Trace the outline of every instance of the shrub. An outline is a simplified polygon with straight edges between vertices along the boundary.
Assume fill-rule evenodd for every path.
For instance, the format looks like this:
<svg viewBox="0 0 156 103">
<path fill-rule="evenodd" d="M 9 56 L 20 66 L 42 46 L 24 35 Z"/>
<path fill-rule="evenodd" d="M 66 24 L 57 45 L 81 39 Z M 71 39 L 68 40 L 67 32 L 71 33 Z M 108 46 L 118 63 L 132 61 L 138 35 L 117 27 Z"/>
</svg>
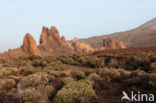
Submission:
<svg viewBox="0 0 156 103">
<path fill-rule="evenodd" d="M 15 71 L 11 68 L 0 68 L 0 77 L 7 76 L 15 73 Z"/>
<path fill-rule="evenodd" d="M 74 81 L 74 79 L 70 77 L 66 77 L 64 78 L 63 78 L 59 81 L 62 82 L 64 84 L 66 84 Z"/>
<path fill-rule="evenodd" d="M 64 70 L 68 68 L 69 66 L 65 64 L 64 65 L 61 61 L 57 60 L 54 60 L 50 62 L 50 65 L 56 70 Z"/>
<path fill-rule="evenodd" d="M 25 77 L 24 77 L 20 80 L 18 85 L 21 87 L 26 87 L 35 86 L 48 83 L 49 79 L 49 78 L 48 74 L 47 74 L 43 72 L 39 72 Z"/>
<path fill-rule="evenodd" d="M 29 56 L 28 59 L 32 60 L 41 59 L 41 57 L 40 56 L 32 55 L 33 56 Z"/>
<path fill-rule="evenodd" d="M 18 101 L 18 103 L 38 103 L 44 100 L 44 101 L 48 102 L 47 101 L 46 99 L 45 101 L 43 97 L 44 95 L 41 94 L 38 90 L 33 87 L 28 87 L 30 88 L 21 89 L 23 88 L 18 88 L 18 89 L 15 95 L 14 96 L 16 97 L 16 101 Z"/>
<path fill-rule="evenodd" d="M 54 90 L 53 86 L 49 85 L 39 85 L 36 87 L 34 87 L 20 88 L 18 85 L 17 89 L 10 89 L 12 90 L 8 93 L 7 94 L 5 97 L 5 102 L 10 103 L 50 103 L 49 97 L 50 99 L 51 97 L 51 96 Z"/>
<path fill-rule="evenodd" d="M 75 80 L 73 78 L 69 77 L 64 77 L 66 78 L 61 78 L 57 85 L 56 86 L 56 87 L 58 90 L 62 88 L 62 87 L 68 83 L 73 82 Z"/>
<path fill-rule="evenodd" d="M 24 74 L 22 75 L 27 76 L 36 72 L 40 69 L 36 68 L 35 68 L 31 66 L 23 66 L 25 67 L 21 67 L 20 70 L 20 74 Z"/>
<path fill-rule="evenodd" d="M 149 77 L 149 75 L 145 72 L 141 70 L 137 70 L 137 71 L 132 72 L 130 76 L 130 81 L 129 79 L 128 84 L 135 85 L 139 87 L 143 87 L 144 89 L 148 87 Z"/>
<path fill-rule="evenodd" d="M 78 64 L 83 63 L 83 56 L 82 56 L 75 54 L 70 57 L 74 60 L 75 60 L 75 64 L 76 64 L 80 65 Z"/>
<path fill-rule="evenodd" d="M 156 83 L 154 82 L 149 82 L 149 89 L 155 91 L 156 91 Z"/>
<path fill-rule="evenodd" d="M 92 90 L 92 85 L 90 81 L 86 80 L 79 80 L 81 81 L 76 81 L 68 83 L 59 91 L 57 93 L 53 101 L 55 103 L 74 103 L 76 99 L 77 100 L 81 100 L 79 99 L 84 98 L 86 99 L 90 98 L 94 96 L 96 96 L 96 95 L 93 89 Z"/>
<path fill-rule="evenodd" d="M 112 68 L 116 68 L 119 67 L 119 64 L 117 59 L 111 59 L 108 65 L 108 66 Z"/>
<path fill-rule="evenodd" d="M 0 79 L 0 90 L 4 89 L 2 90 L 7 89 L 9 89 L 13 87 L 13 85 L 14 87 L 16 83 L 14 79 Z"/>
<path fill-rule="evenodd" d="M 0 64 L 3 64 L 4 63 L 3 60 L 0 60 Z"/>
<path fill-rule="evenodd" d="M 78 64 L 77 61 L 73 60 L 71 57 L 64 55 L 60 56 L 57 58 L 57 59 L 61 61 L 62 63 L 70 65 L 74 65 Z"/>
<path fill-rule="evenodd" d="M 22 60 L 20 62 L 20 66 L 28 66 L 30 61 Z"/>
<path fill-rule="evenodd" d="M 98 74 L 103 78 L 105 78 L 103 79 L 110 81 L 108 80 L 112 81 L 120 78 L 120 74 L 117 70 L 110 68 L 111 69 L 105 68 L 101 68 L 103 69 L 97 69 L 97 74 Z"/>
<path fill-rule="evenodd" d="M 60 71 L 48 71 L 48 74 L 51 75 L 55 76 L 56 77 L 66 77 L 67 76 L 64 72 Z"/>
<path fill-rule="evenodd" d="M 91 73 L 88 77 L 89 80 L 92 81 L 99 80 L 101 78 L 98 74 L 94 73 Z"/>
<path fill-rule="evenodd" d="M 150 74 L 149 79 L 149 89 L 155 91 L 156 91 L 156 74 L 152 73 L 154 74 Z"/>
<path fill-rule="evenodd" d="M 81 71 L 85 73 L 85 76 L 88 76 L 92 73 L 94 72 L 90 70 L 83 70 Z"/>
<path fill-rule="evenodd" d="M 86 78 L 85 77 L 85 73 L 81 71 L 77 70 L 75 70 L 71 72 L 70 75 L 74 78 L 78 80 Z"/>
<path fill-rule="evenodd" d="M 5 63 L 1 66 L 4 67 L 10 67 L 9 63 Z"/>
<path fill-rule="evenodd" d="M 150 71 L 156 71 L 156 62 L 154 62 L 150 64 Z"/>
<path fill-rule="evenodd" d="M 120 76 L 122 80 L 129 79 L 130 75 L 130 71 L 129 73 L 125 73 L 127 72 L 123 69 L 118 69 L 118 71 L 120 74 Z"/>
<path fill-rule="evenodd" d="M 85 62 L 84 65 L 87 66 L 95 68 L 104 67 L 105 65 L 104 60 L 99 58 L 90 56 L 90 57 L 85 58 Z"/>
<path fill-rule="evenodd" d="M 39 85 L 36 87 L 38 91 L 39 91 L 43 94 L 47 96 L 49 99 L 54 91 L 54 87 L 50 85 Z"/>
<path fill-rule="evenodd" d="M 151 56 L 150 54 L 150 60 L 151 62 L 155 62 L 156 60 L 156 54 L 152 54 Z"/>
<path fill-rule="evenodd" d="M 101 90 L 110 88 L 111 82 L 112 82 L 116 80 L 120 80 L 120 73 L 118 71 L 114 69 L 103 68 L 101 69 L 97 69 L 97 74 L 94 74 L 91 76 L 95 78 L 93 84 L 94 88 L 98 90 Z"/>
<path fill-rule="evenodd" d="M 150 82 L 156 82 L 156 74 L 154 73 L 152 74 L 150 74 L 149 79 Z"/>
<path fill-rule="evenodd" d="M 40 65 L 40 60 L 34 60 L 32 64 L 34 67 L 39 67 Z"/>
<path fill-rule="evenodd" d="M 40 64 L 41 67 L 47 67 L 48 65 L 47 61 L 41 61 Z"/>
</svg>

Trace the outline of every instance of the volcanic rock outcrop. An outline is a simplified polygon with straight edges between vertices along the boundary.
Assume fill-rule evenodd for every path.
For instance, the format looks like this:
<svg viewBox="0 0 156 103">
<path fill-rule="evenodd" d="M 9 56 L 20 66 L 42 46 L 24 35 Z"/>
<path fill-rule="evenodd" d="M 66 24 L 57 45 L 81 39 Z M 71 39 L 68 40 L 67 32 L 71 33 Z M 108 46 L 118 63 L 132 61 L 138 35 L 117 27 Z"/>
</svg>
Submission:
<svg viewBox="0 0 156 103">
<path fill-rule="evenodd" d="M 34 38 L 28 33 L 24 36 L 24 38 L 23 45 L 21 47 L 23 51 L 29 55 L 40 55 L 40 52 L 36 45 L 36 42 Z"/>
<path fill-rule="evenodd" d="M 52 54 L 67 53 L 67 54 L 76 53 L 87 54 L 93 51 L 93 49 L 89 44 L 85 43 L 81 43 L 77 40 L 79 39 L 74 39 L 71 41 L 66 41 L 66 40 L 65 36 L 60 37 L 60 36 L 59 32 L 55 26 L 52 26 L 50 29 L 45 27 L 42 28 L 42 31 L 40 37 L 40 41 L 39 50 L 43 52 L 41 53 L 45 55 Z"/>
<path fill-rule="evenodd" d="M 75 51 L 79 53 L 89 54 L 90 53 L 94 51 L 94 49 L 88 44 L 83 42 L 79 42 L 78 38 L 75 38 L 70 42 L 73 49 Z"/>
<path fill-rule="evenodd" d="M 61 39 L 59 34 L 59 32 L 55 26 L 52 26 L 50 29 L 45 27 L 42 28 L 42 32 L 40 36 L 40 45 L 44 45 L 45 46 L 46 44 L 47 47 L 51 47 L 55 45 L 56 47 L 56 45 L 63 46 L 63 40 L 62 39 L 65 39 L 63 38 Z"/>
<path fill-rule="evenodd" d="M 119 41 L 121 42 L 117 42 L 112 39 L 108 38 L 109 37 L 104 37 L 103 42 L 103 47 L 106 49 L 122 49 L 127 47 L 123 44 L 123 42 Z"/>
<path fill-rule="evenodd" d="M 5 57 L 16 58 L 21 56 L 25 56 L 26 54 L 32 56 L 30 55 L 47 56 L 56 56 L 64 54 L 67 55 L 78 53 L 79 54 L 89 54 L 95 51 L 103 50 L 114 49 L 120 49 L 125 48 L 125 45 L 121 42 L 117 42 L 109 38 L 105 37 L 104 36 L 103 42 L 103 46 L 101 47 L 94 48 L 89 44 L 85 42 L 79 41 L 79 39 L 78 38 L 74 38 L 74 39 L 70 41 L 66 41 L 66 40 L 65 36 L 60 37 L 60 36 L 59 32 L 55 26 L 52 26 L 50 29 L 46 27 L 43 27 L 42 30 L 40 37 L 40 43 L 37 47 L 36 42 L 32 36 L 28 33 L 24 36 L 24 39 L 23 44 L 20 48 L 9 50 L 7 51 L 9 52 L 5 52 L 2 54 L 0 54 L 0 59 Z"/>
</svg>

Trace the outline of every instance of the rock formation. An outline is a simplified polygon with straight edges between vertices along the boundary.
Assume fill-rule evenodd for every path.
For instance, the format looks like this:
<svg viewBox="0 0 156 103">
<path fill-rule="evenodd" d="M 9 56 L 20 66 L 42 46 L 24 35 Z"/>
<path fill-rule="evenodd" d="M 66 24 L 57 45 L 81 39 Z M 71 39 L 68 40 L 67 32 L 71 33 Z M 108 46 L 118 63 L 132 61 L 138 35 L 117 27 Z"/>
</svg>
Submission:
<svg viewBox="0 0 156 103">
<path fill-rule="evenodd" d="M 42 30 L 40 37 L 40 43 L 38 47 L 34 39 L 29 33 L 24 36 L 24 38 L 23 45 L 19 48 L 11 50 L 2 54 L 0 54 L 0 59 L 4 57 L 4 56 L 7 57 L 14 58 L 18 57 L 23 56 L 26 54 L 30 55 L 47 56 L 55 56 L 65 54 L 65 55 L 77 53 L 82 54 L 89 54 L 95 51 L 111 49 L 120 49 L 125 48 L 125 44 L 124 46 L 123 42 L 117 42 L 109 38 L 105 37 L 104 36 L 103 43 L 103 47 L 99 47 L 95 48 L 91 47 L 90 44 L 83 42 L 81 42 L 77 39 L 79 38 L 74 38 L 74 39 L 70 41 L 66 41 L 66 40 L 65 36 L 60 37 L 59 32 L 56 27 L 52 26 L 50 29 L 46 27 L 43 27 Z"/>
<path fill-rule="evenodd" d="M 49 29 L 45 27 L 43 27 L 42 32 L 40 36 L 40 43 L 39 48 L 41 52 L 42 50 L 42 53 L 45 52 L 43 53 L 47 55 L 52 53 L 55 54 L 60 52 L 60 53 L 64 52 L 62 53 L 66 53 L 70 54 L 75 52 L 88 54 L 89 53 L 93 51 L 93 47 L 92 49 L 91 46 L 89 44 L 85 43 L 80 43 L 78 39 L 76 38 L 69 42 L 68 40 L 67 42 L 65 36 L 60 37 L 59 32 L 56 27 L 53 26 Z"/>
<path fill-rule="evenodd" d="M 29 55 L 40 55 L 40 51 L 38 49 L 36 45 L 36 42 L 34 38 L 28 33 L 24 36 L 24 38 L 23 45 L 21 47 L 23 51 Z"/>
<path fill-rule="evenodd" d="M 2 53 L 0 53 L 0 59 L 4 59 L 2 57 Z"/>
<path fill-rule="evenodd" d="M 40 45 L 46 45 L 47 47 L 51 47 L 55 44 L 61 46 L 63 45 L 63 41 L 60 37 L 59 32 L 55 26 L 52 26 L 50 29 L 45 27 L 42 28 L 42 32 L 40 36 Z"/>
<path fill-rule="evenodd" d="M 103 47 L 106 49 L 104 50 L 109 49 L 122 49 L 127 47 L 122 43 L 124 42 L 119 41 L 121 42 L 117 42 L 112 39 L 109 38 L 105 36 L 103 40 Z"/>
<path fill-rule="evenodd" d="M 70 43 L 72 47 L 71 47 L 74 51 L 79 53 L 88 54 L 94 51 L 94 49 L 88 44 L 83 42 L 79 42 L 78 38 L 74 38 Z"/>
<path fill-rule="evenodd" d="M 64 42 L 66 42 L 66 39 L 64 35 L 61 37 L 61 40 Z"/>
</svg>

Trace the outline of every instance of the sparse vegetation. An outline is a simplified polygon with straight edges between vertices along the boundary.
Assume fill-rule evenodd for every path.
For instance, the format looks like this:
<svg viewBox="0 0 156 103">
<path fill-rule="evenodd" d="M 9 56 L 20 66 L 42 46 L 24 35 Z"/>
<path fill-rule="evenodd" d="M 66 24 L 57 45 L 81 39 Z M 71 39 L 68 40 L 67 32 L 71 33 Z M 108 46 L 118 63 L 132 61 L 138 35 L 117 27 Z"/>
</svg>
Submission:
<svg viewBox="0 0 156 103">
<path fill-rule="evenodd" d="M 36 86 L 41 84 L 45 84 L 48 83 L 49 79 L 48 76 L 49 75 L 43 72 L 37 72 L 39 73 L 35 73 L 31 75 L 24 77 L 20 80 L 18 85 L 21 87 L 27 87 Z"/>
<path fill-rule="evenodd" d="M 0 68 L 0 77 L 2 77 L 10 75 L 15 73 L 15 71 L 11 68 L 4 67 L 6 68 L 2 67 L 4 68 Z"/>
<path fill-rule="evenodd" d="M 84 79 L 85 77 L 85 73 L 81 71 L 77 70 L 73 71 L 70 73 L 72 77 L 78 80 Z"/>
<path fill-rule="evenodd" d="M 87 99 L 92 97 L 95 96 L 96 96 L 96 95 L 93 89 L 92 90 L 92 85 L 90 81 L 86 80 L 82 80 L 80 81 L 67 83 L 67 85 L 66 85 L 59 91 L 58 92 L 56 95 L 54 99 L 54 103 L 73 103 L 77 101 L 82 99 L 83 98 Z"/>
<path fill-rule="evenodd" d="M 0 79 L 0 92 L 1 90 L 10 89 L 14 86 L 15 86 L 16 83 L 14 79 Z"/>
<path fill-rule="evenodd" d="M 27 57 L 22 57 L 16 60 L 9 61 L 9 60 L 4 61 L 0 61 L 0 102 L 3 101 L 10 103 L 11 102 L 18 103 L 22 102 L 23 103 L 27 102 L 32 103 L 39 103 L 37 102 L 50 103 L 52 102 L 57 103 L 102 103 L 99 101 L 102 97 L 102 101 L 109 99 L 105 96 L 112 96 L 112 91 L 116 97 L 119 98 L 117 92 L 118 94 L 121 89 L 125 90 L 129 89 L 130 90 L 136 89 L 145 92 L 156 91 L 156 68 L 155 63 L 156 65 L 156 58 L 155 60 L 156 54 L 150 53 L 130 52 L 132 53 L 116 53 L 109 55 L 90 56 L 70 55 L 71 56 L 64 55 L 56 57 L 48 56 L 50 57 L 41 57 L 37 56 Z"/>
</svg>

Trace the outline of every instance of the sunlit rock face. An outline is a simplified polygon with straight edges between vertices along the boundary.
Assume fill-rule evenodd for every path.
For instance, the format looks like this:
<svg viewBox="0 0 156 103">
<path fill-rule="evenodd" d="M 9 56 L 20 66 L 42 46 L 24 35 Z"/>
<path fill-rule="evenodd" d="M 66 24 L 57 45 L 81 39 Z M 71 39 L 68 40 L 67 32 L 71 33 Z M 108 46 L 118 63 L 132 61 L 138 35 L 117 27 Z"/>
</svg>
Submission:
<svg viewBox="0 0 156 103">
<path fill-rule="evenodd" d="M 24 36 L 24 38 L 23 45 L 21 47 L 24 52 L 30 55 L 40 55 L 40 52 L 36 44 L 36 42 L 34 38 L 28 33 Z"/>
</svg>

